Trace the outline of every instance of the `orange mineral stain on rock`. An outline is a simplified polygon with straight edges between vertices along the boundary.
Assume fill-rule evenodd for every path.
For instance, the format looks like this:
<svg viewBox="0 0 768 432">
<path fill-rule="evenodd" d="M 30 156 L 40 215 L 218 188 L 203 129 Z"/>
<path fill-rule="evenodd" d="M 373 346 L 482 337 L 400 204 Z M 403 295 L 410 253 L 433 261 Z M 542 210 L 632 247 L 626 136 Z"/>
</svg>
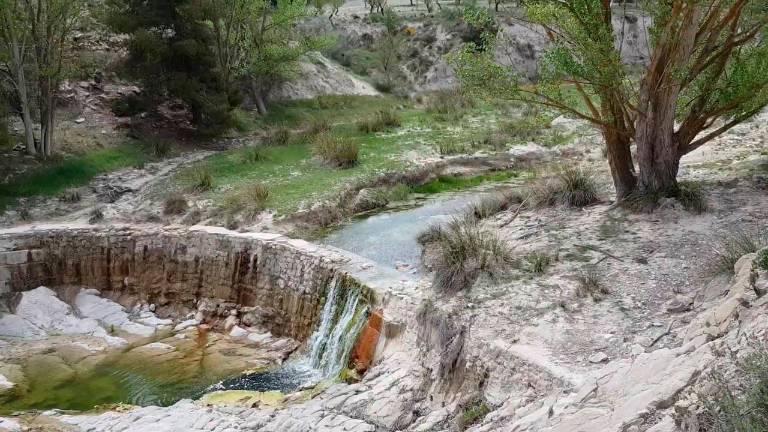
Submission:
<svg viewBox="0 0 768 432">
<path fill-rule="evenodd" d="M 380 309 L 373 312 L 369 317 L 366 325 L 361 332 L 359 337 L 352 352 L 351 361 L 351 367 L 361 374 L 365 373 L 373 361 L 376 349 L 381 332 L 383 321 L 383 311 Z"/>
</svg>

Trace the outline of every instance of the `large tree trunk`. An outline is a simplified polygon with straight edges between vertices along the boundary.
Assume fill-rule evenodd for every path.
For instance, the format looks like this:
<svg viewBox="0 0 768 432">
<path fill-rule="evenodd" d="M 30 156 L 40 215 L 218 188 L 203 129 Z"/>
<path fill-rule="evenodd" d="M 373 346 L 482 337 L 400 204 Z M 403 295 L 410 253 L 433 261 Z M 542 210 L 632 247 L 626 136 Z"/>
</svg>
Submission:
<svg viewBox="0 0 768 432">
<path fill-rule="evenodd" d="M 44 79 L 40 84 L 40 91 L 41 95 L 40 108 L 41 134 L 41 151 L 45 157 L 51 156 L 54 151 L 54 103 L 53 88 L 49 79 Z"/>
<path fill-rule="evenodd" d="M 21 48 L 17 43 L 13 43 L 12 50 L 12 61 L 15 69 L 14 74 L 14 78 L 16 86 L 16 91 L 20 104 L 22 121 L 24 126 L 25 139 L 24 140 L 27 153 L 31 155 L 36 155 L 37 153 L 35 146 L 34 135 L 33 131 L 34 125 L 31 114 L 30 104 L 22 55 Z"/>
<path fill-rule="evenodd" d="M 673 95 L 665 94 L 649 105 L 649 110 L 638 119 L 635 138 L 638 151 L 639 181 L 638 188 L 641 193 L 648 194 L 654 194 L 673 195 L 677 193 L 677 177 L 680 159 L 677 142 L 674 135 L 674 124 L 677 93 Z"/>
<path fill-rule="evenodd" d="M 638 184 L 639 192 L 646 194 L 676 195 L 678 191 L 677 178 L 680 159 L 679 145 L 675 133 L 675 118 L 681 87 L 681 79 L 680 72 L 690 60 L 693 50 L 699 20 L 702 14 L 701 5 L 693 3 L 680 3 L 674 4 L 669 21 L 663 33 L 663 37 L 657 42 L 651 63 L 640 85 L 638 112 L 635 128 L 639 173 Z"/>
<path fill-rule="evenodd" d="M 604 130 L 603 135 L 606 143 L 607 155 L 615 189 L 617 201 L 628 197 L 635 190 L 637 181 L 635 174 L 629 139 L 625 136 L 615 131 Z"/>
</svg>

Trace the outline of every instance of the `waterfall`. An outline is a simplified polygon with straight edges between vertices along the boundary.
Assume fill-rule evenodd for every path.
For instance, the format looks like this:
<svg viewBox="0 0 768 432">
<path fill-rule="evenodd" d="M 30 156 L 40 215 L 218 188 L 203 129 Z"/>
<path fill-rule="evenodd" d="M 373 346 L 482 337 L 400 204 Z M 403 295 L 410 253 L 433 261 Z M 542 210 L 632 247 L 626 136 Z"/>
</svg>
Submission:
<svg viewBox="0 0 768 432">
<path fill-rule="evenodd" d="M 350 353 L 365 322 L 365 316 L 369 307 L 364 303 L 360 301 L 362 291 L 357 287 L 346 286 L 339 278 L 334 278 L 328 292 L 318 328 L 311 337 L 309 343 L 309 361 L 312 367 L 320 371 L 325 378 L 334 378 L 347 366 Z"/>
</svg>

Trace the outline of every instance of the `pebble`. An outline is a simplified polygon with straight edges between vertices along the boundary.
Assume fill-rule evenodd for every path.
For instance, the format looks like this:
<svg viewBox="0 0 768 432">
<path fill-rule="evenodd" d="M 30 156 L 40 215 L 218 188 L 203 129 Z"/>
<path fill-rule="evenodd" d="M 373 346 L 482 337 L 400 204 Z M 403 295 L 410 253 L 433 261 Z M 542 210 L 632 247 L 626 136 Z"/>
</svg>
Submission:
<svg viewBox="0 0 768 432">
<path fill-rule="evenodd" d="M 596 364 L 605 362 L 609 359 L 608 355 L 603 352 L 597 352 L 588 358 L 589 362 Z"/>
</svg>

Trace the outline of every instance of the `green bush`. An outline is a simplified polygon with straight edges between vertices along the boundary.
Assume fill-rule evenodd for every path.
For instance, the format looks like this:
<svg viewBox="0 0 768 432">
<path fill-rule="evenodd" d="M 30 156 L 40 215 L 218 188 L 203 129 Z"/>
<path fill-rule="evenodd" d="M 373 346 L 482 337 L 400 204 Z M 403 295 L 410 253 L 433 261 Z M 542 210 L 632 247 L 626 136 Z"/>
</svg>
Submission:
<svg viewBox="0 0 768 432">
<path fill-rule="evenodd" d="M 290 143 L 292 138 L 292 134 L 291 130 L 286 127 L 277 127 L 270 130 L 264 140 L 264 145 L 277 146 L 282 146 L 286 145 Z"/>
<path fill-rule="evenodd" d="M 445 120 L 455 120 L 464 116 L 468 110 L 476 106 L 474 99 L 469 96 L 459 89 L 445 90 L 438 91 L 426 96 L 427 98 L 425 109 L 429 113 L 437 115 L 441 117 Z"/>
<path fill-rule="evenodd" d="M 487 414 L 491 412 L 490 407 L 484 402 L 480 402 L 466 409 L 465 409 L 461 416 L 460 421 L 459 428 L 463 430 L 477 423 L 484 418 Z"/>
<path fill-rule="evenodd" d="M 242 158 L 244 163 L 254 164 L 265 161 L 268 159 L 263 149 L 259 147 L 255 146 L 251 146 L 244 149 L 242 153 Z"/>
<path fill-rule="evenodd" d="M 694 213 L 699 214 L 707 212 L 709 208 L 706 195 L 702 186 L 700 183 L 685 181 L 681 181 L 678 186 L 677 198 L 685 209 Z"/>
<path fill-rule="evenodd" d="M 599 200 L 597 184 L 591 172 L 580 168 L 565 168 L 558 173 L 554 179 L 547 180 L 534 189 L 534 197 L 538 205 L 546 206 L 563 205 L 569 207 L 584 207 L 593 204 Z"/>
<path fill-rule="evenodd" d="M 315 136 L 312 144 L 314 154 L 327 163 L 337 168 L 348 168 L 357 164 L 359 155 L 359 145 L 350 138 L 327 133 Z"/>
<path fill-rule="evenodd" d="M 192 189 L 198 192 L 203 192 L 211 190 L 213 187 L 213 176 L 210 170 L 205 168 L 200 168 L 192 171 Z"/>
<path fill-rule="evenodd" d="M 235 108 L 231 113 L 233 126 L 238 132 L 245 133 L 249 132 L 255 129 L 256 125 L 252 114 L 239 108 Z"/>
<path fill-rule="evenodd" d="M 460 154 L 466 154 L 468 150 L 467 146 L 456 140 L 452 139 L 446 139 L 438 143 L 438 151 L 441 156 L 448 156 Z"/>
<path fill-rule="evenodd" d="M 438 254 L 435 269 L 434 287 L 437 291 L 450 294 L 462 291 L 470 288 L 482 273 L 494 275 L 499 271 L 502 265 L 511 261 L 511 256 L 504 243 L 495 233 L 486 230 L 479 226 L 473 218 L 458 218 L 453 220 L 441 229 L 441 234 L 437 237 L 438 247 Z"/>
<path fill-rule="evenodd" d="M 330 132 L 332 128 L 331 123 L 327 119 L 319 118 L 313 118 L 307 122 L 304 128 L 304 134 L 308 137 L 313 137 L 322 133 Z"/>
<path fill-rule="evenodd" d="M 238 213 L 243 213 L 249 217 L 254 217 L 266 209 L 266 205 L 270 195 L 268 188 L 264 185 L 260 183 L 254 183 L 242 189 L 227 195 L 222 203 L 222 207 L 231 215 Z"/>
<path fill-rule="evenodd" d="M 768 248 L 764 248 L 760 250 L 759 250 L 757 254 L 757 258 L 756 261 L 759 267 L 764 270 L 768 270 Z"/>
<path fill-rule="evenodd" d="M 736 360 L 736 370 L 733 376 L 727 376 L 723 373 L 721 368 L 715 368 L 709 377 L 713 385 L 708 386 L 712 391 L 708 394 L 699 395 L 699 399 L 703 401 L 704 412 L 699 415 L 700 430 L 710 432 L 757 432 L 768 431 L 768 348 L 763 341 L 753 344 L 751 353 Z"/>
<path fill-rule="evenodd" d="M 714 253 L 712 257 L 710 266 L 716 274 L 720 273 L 725 274 L 733 274 L 735 265 L 740 258 L 748 254 L 757 252 L 768 245 L 768 235 L 761 226 L 754 230 L 750 230 L 739 228 L 733 230 L 719 235 L 713 247 Z"/>
<path fill-rule="evenodd" d="M 173 150 L 173 144 L 169 141 L 164 139 L 158 138 L 151 138 L 146 141 L 149 148 L 149 150 L 153 158 L 160 159 L 166 158 L 172 154 Z"/>
<path fill-rule="evenodd" d="M 368 134 L 373 133 L 380 132 L 401 126 L 401 120 L 399 114 L 393 110 L 380 110 L 371 117 L 357 121 L 357 127 L 358 131 Z"/>
</svg>

